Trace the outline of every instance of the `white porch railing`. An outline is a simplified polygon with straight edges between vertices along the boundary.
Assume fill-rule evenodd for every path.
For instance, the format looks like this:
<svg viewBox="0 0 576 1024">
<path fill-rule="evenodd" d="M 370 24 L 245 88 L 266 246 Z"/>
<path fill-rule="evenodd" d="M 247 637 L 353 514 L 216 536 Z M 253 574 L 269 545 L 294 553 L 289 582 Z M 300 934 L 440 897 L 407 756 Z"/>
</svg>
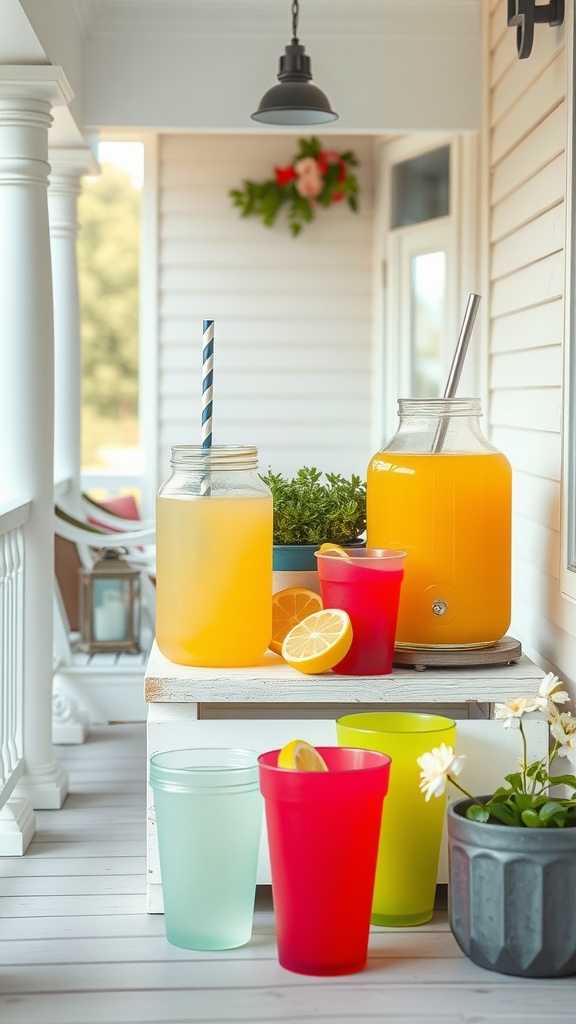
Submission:
<svg viewBox="0 0 576 1024">
<path fill-rule="evenodd" d="M 23 749 L 23 629 L 24 607 L 24 534 L 23 527 L 29 518 L 30 502 L 15 504 L 4 503 L 0 509 L 0 820 L 11 816 L 7 804 L 24 770 Z"/>
</svg>

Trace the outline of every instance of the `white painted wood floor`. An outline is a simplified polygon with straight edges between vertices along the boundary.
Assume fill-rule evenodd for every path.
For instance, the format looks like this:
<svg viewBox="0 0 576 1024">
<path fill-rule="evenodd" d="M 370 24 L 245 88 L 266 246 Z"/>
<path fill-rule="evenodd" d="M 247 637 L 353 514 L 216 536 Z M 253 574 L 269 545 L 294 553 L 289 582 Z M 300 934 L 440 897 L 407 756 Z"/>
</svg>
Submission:
<svg viewBox="0 0 576 1024">
<path fill-rule="evenodd" d="M 217 953 L 191 952 L 171 946 L 165 939 L 163 917 L 145 912 L 145 725 L 122 725 L 94 728 L 84 746 L 55 748 L 55 755 L 70 773 L 70 793 L 62 810 L 37 812 L 37 834 L 24 858 L 0 858 L 0 1024 L 140 1024 L 286 1022 L 396 1021 L 405 1024 L 423 1021 L 516 1024 L 576 1021 L 576 979 L 526 981 L 491 973 L 476 967 L 460 952 L 448 929 L 445 911 L 438 910 L 430 924 L 412 929 L 372 929 L 367 970 L 359 974 L 330 979 L 305 977 L 285 971 L 277 963 L 273 915 L 267 888 L 258 892 L 253 939 L 242 949 Z"/>
</svg>

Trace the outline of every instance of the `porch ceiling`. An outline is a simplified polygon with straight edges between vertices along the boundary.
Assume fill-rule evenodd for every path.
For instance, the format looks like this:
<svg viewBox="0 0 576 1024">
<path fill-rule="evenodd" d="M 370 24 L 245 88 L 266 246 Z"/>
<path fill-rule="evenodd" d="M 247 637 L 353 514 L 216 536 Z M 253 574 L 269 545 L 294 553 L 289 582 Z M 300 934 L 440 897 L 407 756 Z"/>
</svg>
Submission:
<svg viewBox="0 0 576 1024">
<path fill-rule="evenodd" d="M 167 0 L 75 0 L 89 34 L 132 31 L 136 21 L 141 28 L 170 33 L 177 27 L 208 34 L 224 32 L 236 35 L 287 35 L 291 27 L 291 0 Z M 443 31 L 460 32 L 464 26 L 473 27 L 478 23 L 481 0 L 352 0 L 301 0 L 299 25 L 302 35 L 336 36 L 370 29 L 381 34 L 398 33 L 401 29 L 404 34 L 434 34 L 440 24 Z"/>
<path fill-rule="evenodd" d="M 19 0 L 50 63 L 62 64 L 76 94 L 71 113 L 82 132 L 112 129 L 254 132 L 250 116 L 264 90 L 274 83 L 280 56 L 291 35 L 290 0 L 59 0 L 46 5 L 45 0 Z M 480 0 L 322 0 L 301 0 L 299 34 L 311 58 L 314 80 L 327 92 L 340 116 L 332 131 L 370 134 L 412 131 L 464 131 L 480 127 Z M 0 0 L 0 7 L 17 4 L 17 0 Z"/>
</svg>

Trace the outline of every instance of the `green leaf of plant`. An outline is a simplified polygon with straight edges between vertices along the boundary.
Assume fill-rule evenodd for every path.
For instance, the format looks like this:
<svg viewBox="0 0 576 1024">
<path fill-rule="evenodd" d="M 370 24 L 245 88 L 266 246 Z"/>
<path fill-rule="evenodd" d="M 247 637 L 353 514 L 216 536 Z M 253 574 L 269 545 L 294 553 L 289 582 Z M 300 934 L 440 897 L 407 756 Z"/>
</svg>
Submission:
<svg viewBox="0 0 576 1024">
<path fill-rule="evenodd" d="M 466 810 L 466 817 L 470 820 L 481 822 L 487 822 L 489 819 L 489 813 L 485 806 L 477 804 L 473 804 Z"/>
<path fill-rule="evenodd" d="M 507 825 L 517 825 L 521 824 L 521 816 L 519 810 L 513 805 L 507 803 L 489 802 L 488 807 L 491 816 Z"/>
<path fill-rule="evenodd" d="M 527 827 L 532 828 L 536 828 L 543 827 L 543 823 L 538 813 L 532 809 L 524 810 L 521 816 L 523 824 Z"/>
<path fill-rule="evenodd" d="M 539 810 L 539 816 L 543 823 L 555 817 L 565 818 L 567 815 L 567 811 L 561 802 L 553 800 L 547 800 Z"/>
<path fill-rule="evenodd" d="M 505 779 L 509 784 L 511 788 L 514 792 L 522 792 L 523 788 L 523 778 L 521 773 L 517 772 L 505 776 Z"/>
<path fill-rule="evenodd" d="M 576 790 L 576 775 L 567 774 L 565 775 L 553 776 L 549 776 L 549 781 L 550 785 L 565 785 L 575 790 Z"/>
<path fill-rule="evenodd" d="M 493 794 L 490 803 L 500 801 L 509 800 L 513 794 L 513 789 L 510 787 L 502 787 L 497 788 Z"/>
<path fill-rule="evenodd" d="M 518 808 L 520 812 L 534 807 L 535 800 L 532 794 L 518 793 L 516 797 L 515 803 Z"/>
</svg>

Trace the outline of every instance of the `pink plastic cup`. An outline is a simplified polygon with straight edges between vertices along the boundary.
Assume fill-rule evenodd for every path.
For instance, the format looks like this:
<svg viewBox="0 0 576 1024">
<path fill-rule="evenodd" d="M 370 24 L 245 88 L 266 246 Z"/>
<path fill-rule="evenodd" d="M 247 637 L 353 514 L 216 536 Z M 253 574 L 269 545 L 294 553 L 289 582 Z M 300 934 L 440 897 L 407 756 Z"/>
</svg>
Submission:
<svg viewBox="0 0 576 1024">
<path fill-rule="evenodd" d="M 338 608 L 347 612 L 351 620 L 353 631 L 352 645 L 346 656 L 332 671 L 340 674 L 361 675 L 376 675 L 389 674 L 392 669 L 401 584 L 404 574 L 404 560 L 407 552 L 389 549 L 349 548 L 347 558 L 316 552 L 322 600 L 324 608 Z"/>
<path fill-rule="evenodd" d="M 371 913 L 383 802 L 388 786 L 391 759 L 383 753 L 346 747 L 318 747 L 328 767 L 328 772 L 307 772 L 278 768 L 278 749 L 263 753 L 258 757 L 260 785 L 264 800 L 271 868 L 273 898 L 280 966 L 294 972 L 318 977 L 359 972 L 366 966 Z"/>
</svg>

